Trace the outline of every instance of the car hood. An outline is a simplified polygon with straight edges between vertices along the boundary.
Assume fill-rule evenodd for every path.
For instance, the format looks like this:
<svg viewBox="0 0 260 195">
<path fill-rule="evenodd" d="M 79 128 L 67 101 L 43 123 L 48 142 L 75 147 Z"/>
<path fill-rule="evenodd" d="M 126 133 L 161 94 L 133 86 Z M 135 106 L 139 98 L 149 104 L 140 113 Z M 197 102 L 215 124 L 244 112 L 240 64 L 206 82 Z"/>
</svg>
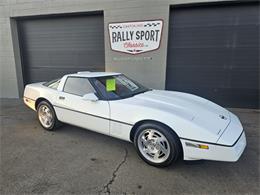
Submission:
<svg viewBox="0 0 260 195">
<path fill-rule="evenodd" d="M 145 102 L 145 105 L 154 108 L 166 111 L 171 113 L 182 117 L 188 120 L 192 121 L 199 126 L 204 128 L 216 135 L 220 135 L 226 128 L 230 122 L 230 118 L 229 111 L 218 105 L 210 101 L 195 95 L 179 92 L 160 90 L 152 90 L 147 92 L 137 95 L 133 97 L 136 102 Z"/>
</svg>

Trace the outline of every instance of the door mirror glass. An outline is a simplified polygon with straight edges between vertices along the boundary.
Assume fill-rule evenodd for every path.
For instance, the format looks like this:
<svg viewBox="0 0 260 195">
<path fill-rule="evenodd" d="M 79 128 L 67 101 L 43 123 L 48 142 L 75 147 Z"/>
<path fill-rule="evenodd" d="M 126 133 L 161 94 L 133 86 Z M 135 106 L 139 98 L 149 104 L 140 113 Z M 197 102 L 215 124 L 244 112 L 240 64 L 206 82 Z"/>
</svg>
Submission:
<svg viewBox="0 0 260 195">
<path fill-rule="evenodd" d="M 94 94 L 96 93 L 89 93 L 87 95 L 86 93 L 83 97 L 83 100 L 90 101 L 94 101 L 92 102 L 98 101 L 98 97 Z"/>
</svg>

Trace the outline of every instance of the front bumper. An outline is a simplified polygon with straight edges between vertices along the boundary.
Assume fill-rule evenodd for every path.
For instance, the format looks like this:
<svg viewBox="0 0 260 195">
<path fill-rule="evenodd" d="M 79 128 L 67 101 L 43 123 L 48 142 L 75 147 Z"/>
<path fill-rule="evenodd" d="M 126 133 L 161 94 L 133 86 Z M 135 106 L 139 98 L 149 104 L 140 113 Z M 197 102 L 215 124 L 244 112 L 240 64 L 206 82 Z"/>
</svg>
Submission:
<svg viewBox="0 0 260 195">
<path fill-rule="evenodd" d="M 239 137 L 238 137 L 236 142 L 231 146 L 223 145 L 219 144 L 207 143 L 200 142 L 187 140 L 185 139 L 181 139 L 181 143 L 182 143 L 184 155 L 184 160 L 198 160 L 203 159 L 208 160 L 225 161 L 234 162 L 238 160 L 242 154 L 246 146 L 246 138 L 244 130 Z M 208 145 L 208 149 L 204 149 L 193 147 L 187 146 L 187 142 L 195 145 L 198 144 Z"/>
</svg>

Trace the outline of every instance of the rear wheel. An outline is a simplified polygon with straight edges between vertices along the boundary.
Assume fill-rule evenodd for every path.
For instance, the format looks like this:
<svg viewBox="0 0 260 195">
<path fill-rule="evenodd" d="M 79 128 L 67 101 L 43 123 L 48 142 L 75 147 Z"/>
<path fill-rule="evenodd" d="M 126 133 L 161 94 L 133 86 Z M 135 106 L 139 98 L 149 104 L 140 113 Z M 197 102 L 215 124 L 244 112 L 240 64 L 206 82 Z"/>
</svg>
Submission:
<svg viewBox="0 0 260 195">
<path fill-rule="evenodd" d="M 37 111 L 38 119 L 42 127 L 47 130 L 54 130 L 58 125 L 59 121 L 58 121 L 54 110 L 52 106 L 46 101 L 43 101 L 39 103 L 37 107 Z"/>
<path fill-rule="evenodd" d="M 159 124 L 147 123 L 139 126 L 135 134 L 134 141 L 135 146 L 140 157 L 146 162 L 151 165 L 159 167 L 164 167 L 169 165 L 176 161 L 179 157 L 181 153 L 181 144 L 179 139 L 177 135 L 170 129 Z"/>
</svg>

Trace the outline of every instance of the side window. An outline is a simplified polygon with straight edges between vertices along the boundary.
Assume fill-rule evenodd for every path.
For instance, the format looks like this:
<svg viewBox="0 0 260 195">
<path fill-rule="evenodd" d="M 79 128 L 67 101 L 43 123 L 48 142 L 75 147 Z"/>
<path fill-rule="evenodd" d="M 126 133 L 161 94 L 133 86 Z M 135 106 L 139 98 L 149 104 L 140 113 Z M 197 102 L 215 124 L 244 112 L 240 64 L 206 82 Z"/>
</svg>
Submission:
<svg viewBox="0 0 260 195">
<path fill-rule="evenodd" d="M 57 89 L 59 85 L 60 81 L 59 79 L 58 81 L 57 81 L 53 83 L 48 86 L 49 87 L 53 89 Z"/>
<path fill-rule="evenodd" d="M 43 84 L 45 86 L 53 89 L 57 89 L 59 85 L 60 81 L 60 79 L 56 79 L 51 81 L 50 81 Z"/>
<path fill-rule="evenodd" d="M 95 91 L 91 84 L 87 78 L 69 77 L 68 77 L 65 83 L 65 85 L 63 91 L 72 94 L 82 96 L 88 93 L 95 92 Z"/>
</svg>

